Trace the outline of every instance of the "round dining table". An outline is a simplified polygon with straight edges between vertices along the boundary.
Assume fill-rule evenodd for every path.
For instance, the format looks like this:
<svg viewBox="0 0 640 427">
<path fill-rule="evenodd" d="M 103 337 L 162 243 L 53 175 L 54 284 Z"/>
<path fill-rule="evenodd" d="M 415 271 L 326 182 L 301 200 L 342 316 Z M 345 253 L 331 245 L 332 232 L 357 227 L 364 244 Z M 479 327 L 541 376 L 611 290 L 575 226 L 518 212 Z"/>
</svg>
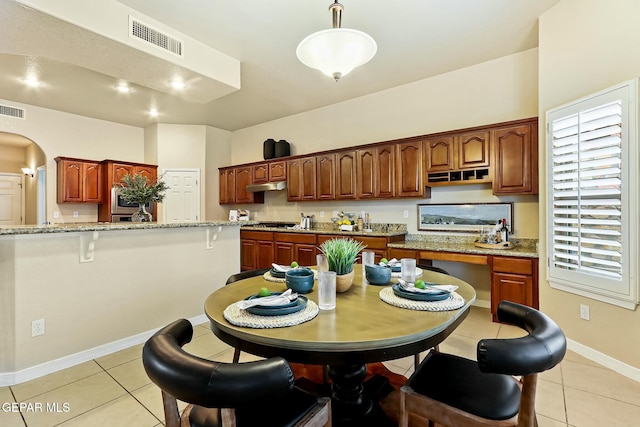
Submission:
<svg viewBox="0 0 640 427">
<path fill-rule="evenodd" d="M 229 306 L 259 292 L 265 286 L 272 292 L 286 291 L 286 284 L 266 280 L 262 275 L 238 281 L 217 290 L 207 298 L 204 307 L 214 334 L 224 342 L 242 351 L 263 357 L 281 356 L 290 362 L 307 364 L 328 365 L 332 386 L 331 396 L 334 425 L 383 425 L 375 411 L 376 402 L 364 391 L 364 381 L 367 373 L 366 364 L 391 360 L 413 355 L 438 345 L 463 321 L 476 297 L 475 289 L 467 283 L 452 276 L 425 270 L 420 278 L 429 283 L 457 285 L 456 293 L 464 299 L 464 304 L 458 309 L 442 311 L 424 311 L 398 307 L 383 301 L 380 296 L 381 290 L 398 281 L 394 277 L 388 286 L 379 286 L 363 283 L 362 266 L 356 265 L 353 285 L 348 291 L 337 294 L 335 310 L 319 310 L 318 314 L 310 320 L 294 326 L 271 328 L 260 328 L 237 326 L 228 321 L 223 313 Z M 304 295 L 311 301 L 318 302 L 317 280 L 311 292 Z"/>
</svg>

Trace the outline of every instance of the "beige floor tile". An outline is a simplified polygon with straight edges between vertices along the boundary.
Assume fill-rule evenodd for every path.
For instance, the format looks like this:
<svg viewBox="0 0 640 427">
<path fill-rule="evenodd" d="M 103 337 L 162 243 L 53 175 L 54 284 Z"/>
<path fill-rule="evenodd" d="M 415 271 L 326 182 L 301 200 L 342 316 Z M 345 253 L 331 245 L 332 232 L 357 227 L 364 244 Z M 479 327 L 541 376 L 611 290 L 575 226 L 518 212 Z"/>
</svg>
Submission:
<svg viewBox="0 0 640 427">
<path fill-rule="evenodd" d="M 216 355 L 230 348 L 230 346 L 218 339 L 214 334 L 210 332 L 193 338 L 191 342 L 187 344 L 183 347 L 186 352 L 204 358 L 211 358 L 211 356 Z"/>
<path fill-rule="evenodd" d="M 566 400 L 568 424 L 571 426 L 584 427 L 629 427 L 638 425 L 638 420 L 640 420 L 640 407 L 591 393 L 586 392 L 569 387 L 565 387 L 565 396 Z"/>
<path fill-rule="evenodd" d="M 160 389 L 153 383 L 135 391 L 132 394 L 135 399 L 158 419 L 164 421 L 164 409 Z M 178 409 L 181 413 L 185 409 L 188 404 L 179 400 L 178 401 Z"/>
<path fill-rule="evenodd" d="M 597 367 L 569 361 L 562 363 L 562 369 L 564 386 L 600 395 L 609 398 L 632 404 L 640 407 L 640 383 L 625 377 L 615 372 L 603 367 Z"/>
<path fill-rule="evenodd" d="M 136 401 L 131 395 L 126 395 L 102 405 L 94 409 L 61 424 L 58 426 L 65 427 L 87 427 L 85 426 L 98 427 L 127 426 L 146 427 L 153 427 L 160 421 Z"/>
<path fill-rule="evenodd" d="M 26 425 L 22 417 L 19 412 L 14 412 L 10 410 L 4 411 L 6 410 L 0 410 L 0 426 L 5 427 L 25 427 Z M 5 403 L 4 401 L 0 403 Z"/>
<path fill-rule="evenodd" d="M 553 382 L 558 384 L 562 384 L 562 362 L 553 368 L 549 370 L 543 372 L 538 375 L 539 380 L 543 380 Z"/>
<path fill-rule="evenodd" d="M 538 427 L 567 427 L 567 424 L 538 414 L 537 417 L 538 423 Z"/>
<path fill-rule="evenodd" d="M 439 346 L 440 351 L 446 353 L 453 354 L 470 359 L 475 360 L 477 359 L 477 351 L 476 351 L 478 339 L 459 335 L 454 333 L 442 342 Z"/>
<path fill-rule="evenodd" d="M 40 395 L 27 401 L 34 402 L 56 404 L 60 407 L 59 411 L 36 413 L 26 413 L 25 418 L 29 427 L 44 427 L 53 426 L 85 413 L 99 406 L 125 395 L 126 391 L 119 385 L 104 371 L 94 375 L 74 382 Z M 66 403 L 69 410 L 65 412 L 64 407 Z"/>
<path fill-rule="evenodd" d="M 201 335 L 208 334 L 212 334 L 211 328 L 209 323 L 202 323 L 204 324 L 194 325 L 193 328 L 193 337 L 197 337 Z"/>
<path fill-rule="evenodd" d="M 11 391 L 10 387 L 0 387 L 0 401 L 1 403 L 10 402 L 14 402 L 15 400 Z"/>
<path fill-rule="evenodd" d="M 12 386 L 10 386 L 15 396 L 18 401 L 23 401 L 55 389 L 81 379 L 103 371 L 96 362 L 92 360 L 39 378 Z"/>
<path fill-rule="evenodd" d="M 569 361 L 583 364 L 597 367 L 601 367 L 603 366 L 596 362 L 586 358 L 572 351 L 568 350 L 567 350 L 566 354 L 563 360 L 565 361 Z"/>
<path fill-rule="evenodd" d="M 497 338 L 504 339 L 516 338 L 526 336 L 527 332 L 523 329 L 519 327 L 511 325 L 504 324 L 500 324 L 500 327 L 498 333 Z"/>
<path fill-rule="evenodd" d="M 562 385 L 544 380 L 538 379 L 537 383 L 536 398 L 536 413 L 560 422 L 566 424 L 566 411 L 564 401 L 564 394 Z"/>
<path fill-rule="evenodd" d="M 151 381 L 145 371 L 141 358 L 119 365 L 107 371 L 118 383 L 128 391 L 131 392 L 151 383 Z"/>
<path fill-rule="evenodd" d="M 143 344 L 140 344 L 96 359 L 96 361 L 103 369 L 107 370 L 119 365 L 123 364 L 142 357 L 142 352 Z"/>
<path fill-rule="evenodd" d="M 467 317 L 458 327 L 454 332 L 455 335 L 468 337 L 476 339 L 476 341 L 483 338 L 493 338 L 497 337 L 501 325 L 491 321 L 491 315 L 489 310 L 487 309 L 473 307 Z"/>
</svg>

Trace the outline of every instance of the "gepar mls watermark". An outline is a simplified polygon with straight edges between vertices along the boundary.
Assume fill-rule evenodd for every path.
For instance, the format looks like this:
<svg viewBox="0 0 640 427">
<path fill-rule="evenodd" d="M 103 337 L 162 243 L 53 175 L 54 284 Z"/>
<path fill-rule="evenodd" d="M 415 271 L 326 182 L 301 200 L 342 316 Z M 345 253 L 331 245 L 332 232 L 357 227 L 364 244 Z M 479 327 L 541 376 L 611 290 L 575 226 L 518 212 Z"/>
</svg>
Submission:
<svg viewBox="0 0 640 427">
<path fill-rule="evenodd" d="M 0 408 L 2 412 L 9 413 L 62 413 L 67 413 L 71 411 L 70 403 L 66 402 L 3 402 Z"/>
</svg>

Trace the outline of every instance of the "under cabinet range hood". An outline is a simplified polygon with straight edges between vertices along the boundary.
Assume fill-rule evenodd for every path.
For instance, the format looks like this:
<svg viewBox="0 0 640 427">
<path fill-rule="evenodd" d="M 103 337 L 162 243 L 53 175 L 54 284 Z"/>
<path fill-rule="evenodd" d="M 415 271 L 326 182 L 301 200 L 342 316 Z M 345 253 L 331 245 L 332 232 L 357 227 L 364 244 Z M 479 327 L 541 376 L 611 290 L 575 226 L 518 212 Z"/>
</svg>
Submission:
<svg viewBox="0 0 640 427">
<path fill-rule="evenodd" d="M 283 190 L 287 188 L 286 181 L 278 181 L 276 182 L 271 182 L 260 184 L 253 184 L 247 185 L 246 190 L 248 192 L 276 191 Z"/>
</svg>

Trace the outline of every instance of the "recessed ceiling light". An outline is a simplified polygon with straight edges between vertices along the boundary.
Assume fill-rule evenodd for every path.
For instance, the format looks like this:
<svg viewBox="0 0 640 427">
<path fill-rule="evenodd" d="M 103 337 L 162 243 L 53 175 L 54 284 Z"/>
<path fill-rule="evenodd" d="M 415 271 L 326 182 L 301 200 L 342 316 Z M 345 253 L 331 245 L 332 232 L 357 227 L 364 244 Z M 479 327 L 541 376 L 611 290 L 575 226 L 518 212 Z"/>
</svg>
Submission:
<svg viewBox="0 0 640 427">
<path fill-rule="evenodd" d="M 149 111 L 149 115 L 152 117 L 157 117 L 158 115 L 159 114 L 157 109 L 155 108 L 151 108 Z"/>
<path fill-rule="evenodd" d="M 176 89 L 180 90 L 185 88 L 186 86 L 185 82 L 180 79 L 173 79 L 168 83 L 175 89 Z"/>
<path fill-rule="evenodd" d="M 116 90 L 121 93 L 127 93 L 131 92 L 131 88 L 129 87 L 127 83 L 122 82 L 117 85 L 116 86 Z"/>
<path fill-rule="evenodd" d="M 35 77 L 27 77 L 23 79 L 22 78 L 22 82 L 28 86 L 31 87 L 39 87 L 43 84 Z"/>
</svg>

